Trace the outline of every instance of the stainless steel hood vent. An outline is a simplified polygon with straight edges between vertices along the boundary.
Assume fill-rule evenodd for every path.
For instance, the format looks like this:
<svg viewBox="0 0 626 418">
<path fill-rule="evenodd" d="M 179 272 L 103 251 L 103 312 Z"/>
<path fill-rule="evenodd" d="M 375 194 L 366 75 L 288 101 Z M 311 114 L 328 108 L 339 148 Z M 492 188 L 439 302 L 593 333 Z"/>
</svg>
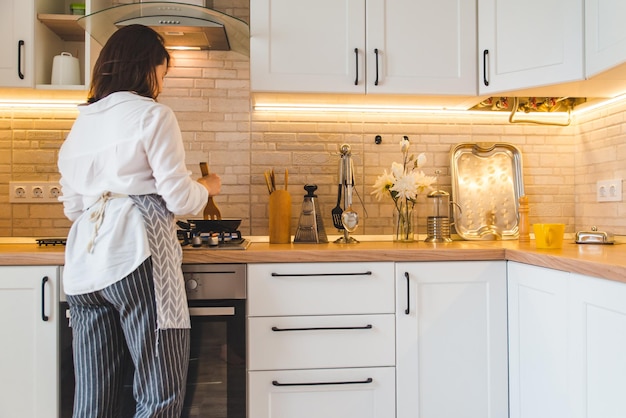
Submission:
<svg viewBox="0 0 626 418">
<path fill-rule="evenodd" d="M 114 6 L 79 18 L 78 22 L 99 44 L 104 45 L 111 35 L 120 27 L 132 24 L 142 24 L 153 28 L 163 36 L 168 48 L 177 49 L 230 50 L 249 56 L 250 40 L 249 27 L 246 22 L 215 10 L 200 6 L 188 4 L 169 2 L 142 2 Z"/>
</svg>

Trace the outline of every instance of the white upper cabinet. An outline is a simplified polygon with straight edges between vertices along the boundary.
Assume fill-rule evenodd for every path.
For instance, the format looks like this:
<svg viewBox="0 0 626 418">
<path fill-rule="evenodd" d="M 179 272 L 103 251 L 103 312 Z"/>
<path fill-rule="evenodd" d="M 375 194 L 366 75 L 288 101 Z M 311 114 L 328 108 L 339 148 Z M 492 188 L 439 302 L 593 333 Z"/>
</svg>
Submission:
<svg viewBox="0 0 626 418">
<path fill-rule="evenodd" d="M 340 93 L 360 93 L 364 92 L 365 62 L 364 58 L 365 44 L 365 0 L 253 0 L 250 5 L 251 23 L 251 37 L 250 41 L 251 57 L 251 90 L 262 91 Z"/>
<path fill-rule="evenodd" d="M 25 0 L 0 0 L 0 37 L 0 79 L 0 86 L 19 87 L 31 87 L 34 83 L 34 24 L 33 20 L 34 10 L 34 2 Z"/>
<path fill-rule="evenodd" d="M 253 91 L 326 93 L 409 94 L 463 94 L 476 95 L 476 14 L 475 1 L 445 0 L 434 2 L 422 0 L 256 0 L 251 3 L 251 85 Z"/>
<path fill-rule="evenodd" d="M 77 23 L 79 16 L 70 14 L 70 0 L 0 0 L 0 36 L 0 53 L 3 59 L 0 63 L 0 87 L 24 87 L 41 89 L 84 90 L 89 83 L 91 63 L 101 47 L 91 39 Z M 80 83 L 75 85 L 51 85 L 52 68 L 54 57 L 65 52 L 79 59 L 80 75 Z M 86 0 L 86 11 L 111 6 L 110 0 Z"/>
<path fill-rule="evenodd" d="M 586 76 L 591 77 L 603 71 L 626 62 L 626 26 L 624 22 L 626 18 L 626 2 L 622 0 L 586 0 L 585 5 L 586 47 Z"/>
<path fill-rule="evenodd" d="M 367 33 L 366 38 L 367 74 L 366 93 L 444 95 L 448 94 L 463 95 L 476 95 L 476 2 L 472 0 L 367 0 Z"/>
<path fill-rule="evenodd" d="M 584 79 L 583 44 L 583 0 L 531 0 L 521 1 L 499 0 L 479 0 L 478 28 L 479 62 L 479 95 L 548 85 Z"/>
</svg>

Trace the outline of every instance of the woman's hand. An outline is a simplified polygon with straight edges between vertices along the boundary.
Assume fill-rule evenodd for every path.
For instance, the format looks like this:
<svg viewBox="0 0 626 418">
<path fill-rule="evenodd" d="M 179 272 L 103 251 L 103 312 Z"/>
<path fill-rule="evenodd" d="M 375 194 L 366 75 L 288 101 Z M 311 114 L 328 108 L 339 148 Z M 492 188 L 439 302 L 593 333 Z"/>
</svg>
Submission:
<svg viewBox="0 0 626 418">
<path fill-rule="evenodd" d="M 201 184 L 208 190 L 210 196 L 218 195 L 221 191 L 221 178 L 217 174 L 211 173 L 209 175 L 199 178 L 198 181 Z"/>
</svg>

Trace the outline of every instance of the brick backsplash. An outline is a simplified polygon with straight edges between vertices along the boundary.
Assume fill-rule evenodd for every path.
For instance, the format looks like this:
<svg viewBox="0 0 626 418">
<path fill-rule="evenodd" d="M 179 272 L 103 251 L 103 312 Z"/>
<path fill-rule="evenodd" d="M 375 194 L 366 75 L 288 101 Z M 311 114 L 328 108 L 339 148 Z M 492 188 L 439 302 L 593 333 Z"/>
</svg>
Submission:
<svg viewBox="0 0 626 418">
<path fill-rule="evenodd" d="M 355 196 L 355 208 L 361 219 L 357 234 L 391 234 L 392 201 L 377 202 L 370 193 L 376 177 L 400 158 L 398 143 L 405 134 L 411 139 L 413 153 L 425 152 L 428 159 L 424 169 L 429 175 L 440 169 L 441 188 L 450 192 L 449 153 L 454 145 L 465 142 L 503 142 L 515 145 L 522 153 L 524 188 L 530 200 L 530 222 L 564 222 L 569 232 L 594 226 L 622 235 L 626 234 L 626 203 L 595 203 L 595 185 L 597 180 L 626 177 L 626 103 L 612 105 L 580 115 L 568 127 L 508 123 L 506 115 L 453 115 L 342 113 L 279 113 L 252 111 L 249 87 L 249 63 L 247 58 L 232 52 L 174 52 L 174 66 L 168 74 L 164 91 L 159 100 L 174 109 L 183 132 L 189 169 L 199 177 L 199 161 L 208 161 L 212 171 L 220 174 L 223 180 L 222 194 L 215 199 L 224 217 L 242 219 L 242 233 L 246 235 L 268 235 L 268 194 L 263 172 L 271 167 L 276 170 L 278 187 L 282 187 L 285 168 L 289 170 L 289 190 L 292 196 L 292 234 L 296 231 L 302 204 L 303 186 L 310 183 L 318 184 L 317 193 L 327 234 L 336 234 L 329 212 L 336 203 L 338 155 L 339 146 L 346 142 L 353 147 L 356 189 L 363 204 Z M 71 127 L 77 111 L 0 109 L 0 236 L 65 236 L 71 224 L 63 216 L 61 204 L 8 204 L 8 182 L 12 180 L 58 180 L 56 160 L 59 147 Z M 420 204 L 418 232 L 425 233 L 425 208 Z M 373 139 L 380 134 L 383 142 L 378 146 Z"/>
</svg>

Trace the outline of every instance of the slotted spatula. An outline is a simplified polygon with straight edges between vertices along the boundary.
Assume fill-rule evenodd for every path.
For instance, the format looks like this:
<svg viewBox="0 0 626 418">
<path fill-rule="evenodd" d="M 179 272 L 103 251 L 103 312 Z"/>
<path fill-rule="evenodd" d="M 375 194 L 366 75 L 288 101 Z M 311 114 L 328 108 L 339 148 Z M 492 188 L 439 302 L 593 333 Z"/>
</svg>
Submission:
<svg viewBox="0 0 626 418">
<path fill-rule="evenodd" d="M 208 200 L 203 212 L 203 218 L 206 220 L 221 220 L 221 213 L 213 200 L 213 198 L 210 194 Z M 200 167 L 202 176 L 206 176 L 210 174 L 209 173 L 208 164 L 205 162 L 200 162 Z"/>
<path fill-rule="evenodd" d="M 332 216 L 333 224 L 336 229 L 343 230 L 344 228 L 342 221 L 342 215 L 343 211 L 340 205 L 341 200 L 342 188 L 342 184 L 338 184 L 338 193 L 336 206 L 331 211 Z"/>
</svg>

